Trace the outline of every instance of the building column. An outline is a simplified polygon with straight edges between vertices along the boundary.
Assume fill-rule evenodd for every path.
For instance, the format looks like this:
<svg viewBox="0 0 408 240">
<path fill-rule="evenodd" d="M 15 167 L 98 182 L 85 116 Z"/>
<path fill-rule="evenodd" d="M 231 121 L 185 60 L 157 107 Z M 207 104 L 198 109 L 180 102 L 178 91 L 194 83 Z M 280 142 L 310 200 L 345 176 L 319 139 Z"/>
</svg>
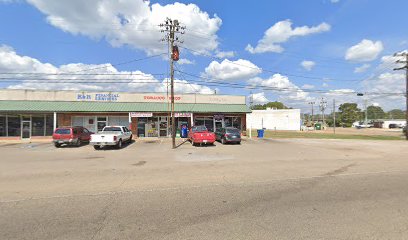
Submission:
<svg viewBox="0 0 408 240">
<path fill-rule="evenodd" d="M 193 113 L 191 113 L 191 117 L 190 119 L 191 123 L 190 121 L 190 126 L 191 128 L 194 124 Z"/>
<path fill-rule="evenodd" d="M 53 126 L 54 132 L 57 127 L 57 114 L 55 111 L 53 114 Z"/>
<path fill-rule="evenodd" d="M 129 111 L 128 116 L 128 123 L 129 123 L 128 127 L 131 131 L 132 127 L 132 121 L 131 114 Z"/>
</svg>

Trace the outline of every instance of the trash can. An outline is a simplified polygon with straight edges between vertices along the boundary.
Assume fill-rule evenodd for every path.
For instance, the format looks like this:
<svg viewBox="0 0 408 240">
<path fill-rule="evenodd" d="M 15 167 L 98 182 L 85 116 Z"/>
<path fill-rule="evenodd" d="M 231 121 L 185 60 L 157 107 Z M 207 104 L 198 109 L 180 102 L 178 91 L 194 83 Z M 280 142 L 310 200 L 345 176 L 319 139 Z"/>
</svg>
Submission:
<svg viewBox="0 0 408 240">
<path fill-rule="evenodd" d="M 316 123 L 315 126 L 316 131 L 317 130 L 321 130 L 322 128 L 322 124 L 320 123 Z"/>
<path fill-rule="evenodd" d="M 181 129 L 181 138 L 187 138 L 188 134 L 188 130 L 186 126 L 184 124 Z"/>
<path fill-rule="evenodd" d="M 263 138 L 264 136 L 264 129 L 258 129 L 257 132 L 258 136 L 256 137 L 260 138 Z"/>
</svg>

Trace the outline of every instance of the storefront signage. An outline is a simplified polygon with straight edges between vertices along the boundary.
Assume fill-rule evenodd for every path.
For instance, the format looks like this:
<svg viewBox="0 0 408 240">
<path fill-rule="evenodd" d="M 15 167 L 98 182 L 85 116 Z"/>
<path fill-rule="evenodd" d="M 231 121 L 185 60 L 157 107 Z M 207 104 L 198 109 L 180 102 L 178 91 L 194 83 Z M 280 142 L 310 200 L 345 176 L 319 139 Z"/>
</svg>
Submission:
<svg viewBox="0 0 408 240">
<path fill-rule="evenodd" d="M 155 95 L 146 95 L 148 96 L 144 96 L 144 100 L 149 100 L 156 101 L 154 100 L 162 101 L 166 100 L 166 96 L 159 95 L 153 96 Z M 175 96 L 174 99 L 175 101 L 179 101 L 181 100 L 181 96 Z M 168 99 L 171 100 L 171 98 L 169 95 Z"/>
<path fill-rule="evenodd" d="M 119 94 L 105 93 L 93 93 L 91 94 L 79 93 L 76 95 L 76 99 L 82 101 L 110 101 L 117 102 L 120 96 Z"/>
<path fill-rule="evenodd" d="M 149 112 L 131 112 L 130 115 L 132 117 L 152 117 L 153 115 L 153 113 Z"/>
<path fill-rule="evenodd" d="M 175 115 L 175 117 L 191 117 L 191 113 L 182 113 L 176 112 Z"/>
</svg>

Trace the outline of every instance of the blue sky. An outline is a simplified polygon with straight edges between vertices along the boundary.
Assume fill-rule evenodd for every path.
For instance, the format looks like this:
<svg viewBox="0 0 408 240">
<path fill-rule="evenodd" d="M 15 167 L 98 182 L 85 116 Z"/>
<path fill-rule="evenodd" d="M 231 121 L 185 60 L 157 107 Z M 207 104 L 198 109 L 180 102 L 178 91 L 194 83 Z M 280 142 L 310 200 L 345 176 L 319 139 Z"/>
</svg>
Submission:
<svg viewBox="0 0 408 240">
<path fill-rule="evenodd" d="M 13 72 L 17 75 L 1 75 L 9 80 L 1 82 L 0 87 L 51 89 L 141 91 L 162 91 L 166 89 L 164 80 L 168 75 L 168 63 L 164 55 L 151 57 L 166 52 L 166 46 L 159 42 L 161 35 L 155 24 L 164 21 L 166 16 L 177 18 L 187 27 L 185 35 L 180 37 L 185 41 L 180 46 L 182 62 L 177 63 L 177 69 L 188 74 L 176 73 L 178 92 L 190 92 L 228 94 L 249 95 L 252 91 L 254 101 L 258 103 L 279 100 L 290 106 L 308 109 L 308 101 L 318 101 L 322 97 L 329 101 L 335 98 L 338 102 L 353 101 L 361 103 L 361 99 L 355 97 L 355 92 L 366 92 L 371 104 L 378 104 L 386 109 L 403 108 L 404 98 L 400 93 L 404 91 L 404 77 L 402 72 L 393 72 L 395 58 L 390 57 L 394 53 L 408 48 L 408 32 L 403 21 L 408 2 L 403 0 L 386 1 L 378 0 L 314 0 L 302 1 L 298 0 L 246 1 L 163 1 L 124 0 L 119 3 L 101 0 L 79 1 L 30 0 L 26 1 L 0 0 L 0 73 Z M 101 73 L 133 74 L 132 83 L 100 84 L 95 83 L 100 76 L 85 76 L 94 82 L 78 84 L 55 78 L 40 73 L 78 72 Z M 31 77 L 43 79 L 29 82 L 10 82 L 16 78 L 23 78 L 18 73 L 38 73 Z M 114 64 L 147 57 L 151 58 L 117 66 L 103 68 L 104 64 Z M 119 17 L 127 20 L 127 26 L 116 23 Z M 71 80 L 86 77 L 70 76 Z M 91 67 L 98 70 L 88 71 Z"/>
</svg>

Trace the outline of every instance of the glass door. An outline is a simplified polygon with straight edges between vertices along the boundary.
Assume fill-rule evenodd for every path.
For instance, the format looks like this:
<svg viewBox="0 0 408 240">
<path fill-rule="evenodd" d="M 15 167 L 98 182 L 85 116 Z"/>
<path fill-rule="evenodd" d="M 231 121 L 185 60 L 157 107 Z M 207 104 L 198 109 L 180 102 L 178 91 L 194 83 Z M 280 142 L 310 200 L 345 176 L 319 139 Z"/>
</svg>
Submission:
<svg viewBox="0 0 408 240">
<path fill-rule="evenodd" d="M 168 124 L 167 117 L 159 117 L 159 136 L 162 137 L 167 137 L 168 135 Z"/>
<path fill-rule="evenodd" d="M 30 139 L 31 137 L 31 121 L 22 121 L 22 129 L 21 138 L 24 139 Z"/>
</svg>

